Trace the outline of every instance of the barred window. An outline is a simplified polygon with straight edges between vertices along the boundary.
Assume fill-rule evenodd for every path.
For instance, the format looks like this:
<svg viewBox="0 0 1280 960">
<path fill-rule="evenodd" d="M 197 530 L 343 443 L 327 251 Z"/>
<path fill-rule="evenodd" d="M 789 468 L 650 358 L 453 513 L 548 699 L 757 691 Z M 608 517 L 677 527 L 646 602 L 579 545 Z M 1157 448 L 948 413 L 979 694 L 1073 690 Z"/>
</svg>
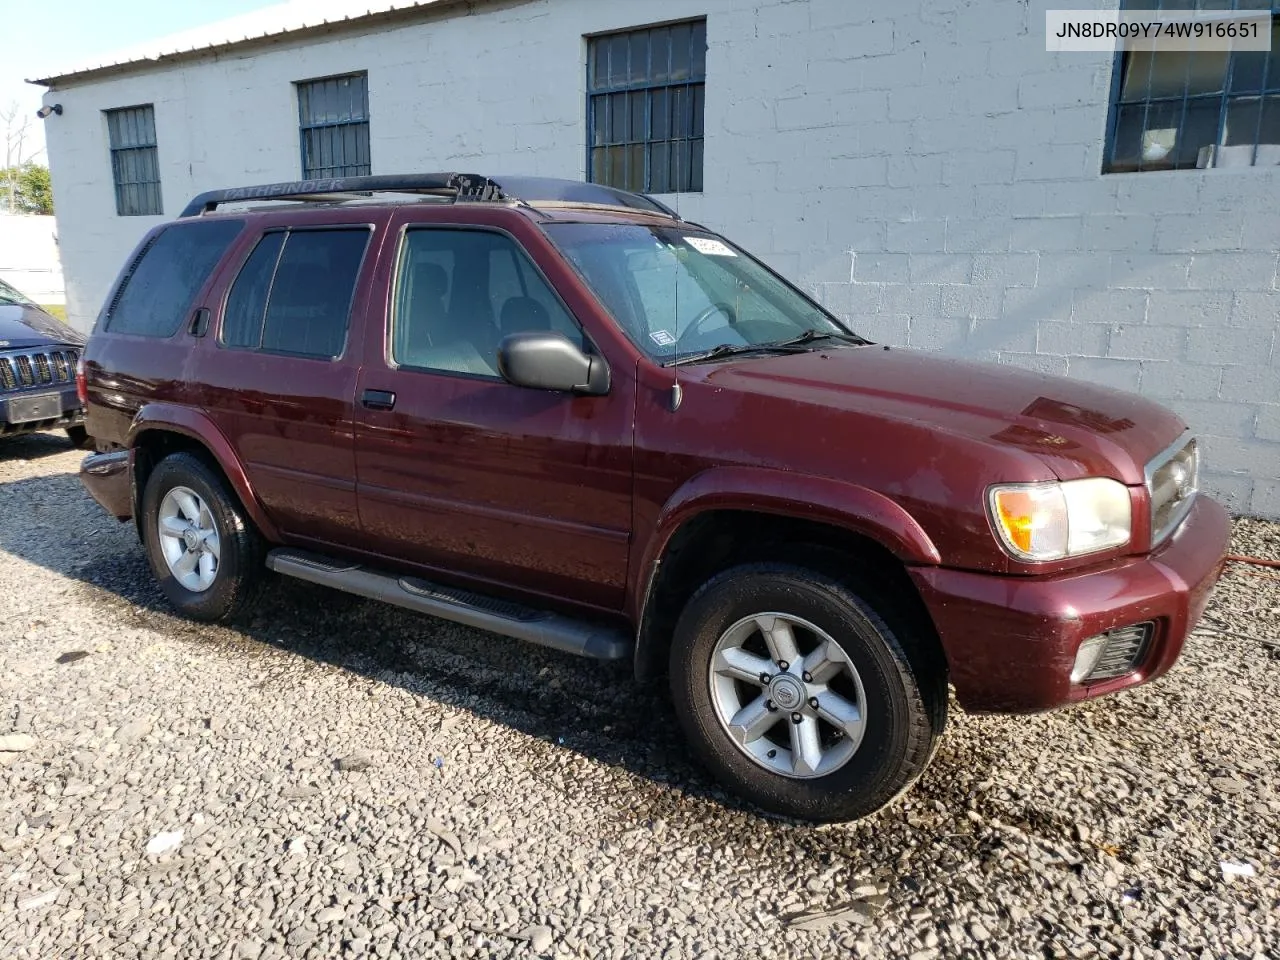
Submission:
<svg viewBox="0 0 1280 960">
<path fill-rule="evenodd" d="M 1117 56 L 1104 173 L 1280 164 L 1280 24 L 1274 15 L 1280 12 L 1280 0 L 1124 0 L 1124 9 L 1220 11 L 1227 8 L 1272 11 L 1272 51 L 1127 51 Z"/>
<path fill-rule="evenodd" d="M 589 37 L 588 81 L 589 181 L 629 190 L 650 193 L 699 192 L 703 189 L 703 133 L 706 44 L 706 20 L 693 21 Z"/>
<path fill-rule="evenodd" d="M 105 111 L 108 129 L 109 146 L 117 214 L 121 216 L 146 216 L 163 214 L 153 105 L 146 104 L 132 107 Z"/>
<path fill-rule="evenodd" d="M 367 72 L 298 82 L 302 171 L 304 179 L 318 179 L 367 175 L 371 174 Z"/>
</svg>

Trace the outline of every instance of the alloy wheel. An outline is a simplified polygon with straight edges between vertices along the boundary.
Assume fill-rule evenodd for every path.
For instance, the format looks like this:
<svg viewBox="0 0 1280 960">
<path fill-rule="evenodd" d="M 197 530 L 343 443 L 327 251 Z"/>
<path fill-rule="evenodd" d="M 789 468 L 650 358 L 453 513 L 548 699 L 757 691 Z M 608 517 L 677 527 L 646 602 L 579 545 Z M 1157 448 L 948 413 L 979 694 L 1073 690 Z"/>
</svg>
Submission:
<svg viewBox="0 0 1280 960">
<path fill-rule="evenodd" d="M 741 619 L 722 633 L 712 654 L 709 673 L 710 693 L 719 722 L 737 748 L 755 763 L 784 777 L 806 779 L 825 776 L 843 767 L 855 754 L 865 733 L 865 693 L 860 676 L 843 648 L 831 636 L 805 619 L 777 612 L 762 612 Z"/>
<path fill-rule="evenodd" d="M 217 576 L 220 556 L 220 542 L 216 524 L 208 505 L 195 491 L 183 486 L 175 486 L 166 493 L 160 505 L 157 517 L 159 543 L 170 573 L 186 589 L 195 593 L 203 592 L 212 586 Z"/>
</svg>

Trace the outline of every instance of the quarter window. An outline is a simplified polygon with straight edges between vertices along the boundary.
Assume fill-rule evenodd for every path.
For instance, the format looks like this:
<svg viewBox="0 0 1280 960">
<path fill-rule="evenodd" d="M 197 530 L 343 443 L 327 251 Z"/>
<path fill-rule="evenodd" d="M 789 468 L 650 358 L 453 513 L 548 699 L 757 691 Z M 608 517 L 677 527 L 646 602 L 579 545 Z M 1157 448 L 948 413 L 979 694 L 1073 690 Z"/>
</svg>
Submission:
<svg viewBox="0 0 1280 960">
<path fill-rule="evenodd" d="M 179 329 L 213 270 L 244 224 L 239 220 L 210 220 L 201 222 L 172 224 L 151 238 L 135 258 L 108 306 L 104 329 L 116 333 L 155 337 L 170 337 Z"/>
<path fill-rule="evenodd" d="M 1273 7 L 1272 51 L 1128 51 L 1116 57 L 1118 74 L 1112 104 L 1104 172 L 1120 172 L 1280 164 L 1280 25 L 1273 14 L 1280 13 L 1280 0 L 1222 2 L 1218 0 L 1127 0 L 1125 9 L 1218 10 L 1232 5 L 1242 10 Z"/>
<path fill-rule="evenodd" d="M 347 336 L 352 299 L 369 236 L 367 228 L 281 231 L 265 234 L 246 261 L 228 294 L 220 339 L 224 346 L 330 360 L 342 354 Z"/>
<path fill-rule="evenodd" d="M 146 105 L 105 111 L 117 214 L 121 216 L 162 215 L 162 205 L 154 112 L 153 105 Z"/>
<path fill-rule="evenodd" d="M 628 190 L 651 193 L 700 192 L 703 188 L 703 157 L 706 20 L 685 22 L 588 38 L 588 124 L 590 144 L 588 180 Z"/>
<path fill-rule="evenodd" d="M 506 235 L 488 231 L 440 229 L 421 229 L 408 232 L 402 247 L 397 277 L 391 355 L 398 365 L 420 369 L 498 378 L 497 351 L 503 337 L 520 331 L 556 331 L 582 344 L 580 328 L 516 242 Z"/>
<path fill-rule="evenodd" d="M 367 74 L 359 73 L 297 83 L 299 109 L 302 169 L 305 180 L 369 175 L 371 171 Z"/>
</svg>

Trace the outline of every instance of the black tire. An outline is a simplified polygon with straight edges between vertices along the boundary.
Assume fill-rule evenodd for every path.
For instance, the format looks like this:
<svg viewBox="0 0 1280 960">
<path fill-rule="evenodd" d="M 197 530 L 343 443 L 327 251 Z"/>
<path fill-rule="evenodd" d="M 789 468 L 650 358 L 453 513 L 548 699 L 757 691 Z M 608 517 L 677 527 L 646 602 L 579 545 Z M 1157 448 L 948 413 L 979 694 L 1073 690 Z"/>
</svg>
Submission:
<svg viewBox="0 0 1280 960">
<path fill-rule="evenodd" d="M 89 449 L 93 444 L 93 439 L 88 433 L 87 428 L 83 425 L 74 425 L 65 428 L 65 432 L 71 442 L 76 448 L 83 449 Z"/>
<path fill-rule="evenodd" d="M 919 652 L 923 644 L 904 642 L 906 633 L 895 632 L 889 621 L 908 631 L 910 618 L 894 615 L 892 604 L 879 603 L 882 613 L 863 596 L 872 592 L 790 564 L 758 563 L 728 569 L 700 587 L 681 614 L 674 633 L 669 664 L 674 707 L 692 747 L 712 773 L 741 796 L 765 810 L 790 817 L 819 822 L 848 821 L 872 814 L 902 794 L 922 773 L 945 726 L 947 695 L 945 672 Z M 866 697 L 862 740 L 844 765 L 824 776 L 798 780 L 765 768 L 749 758 L 724 729 L 717 715 L 710 688 L 711 661 L 717 642 L 727 629 L 744 618 L 767 611 L 797 616 L 824 631 L 842 647 L 859 674 Z"/>
<path fill-rule="evenodd" d="M 229 622 L 244 616 L 256 598 L 263 579 L 264 543 L 220 472 L 193 453 L 179 452 L 168 456 L 155 466 L 147 480 L 141 502 L 141 524 L 145 548 L 153 571 L 166 598 L 183 616 L 203 622 Z M 212 585 L 199 593 L 187 589 L 173 575 L 162 551 L 157 523 L 161 504 L 167 492 L 180 485 L 199 495 L 209 507 L 220 541 L 220 556 Z"/>
</svg>

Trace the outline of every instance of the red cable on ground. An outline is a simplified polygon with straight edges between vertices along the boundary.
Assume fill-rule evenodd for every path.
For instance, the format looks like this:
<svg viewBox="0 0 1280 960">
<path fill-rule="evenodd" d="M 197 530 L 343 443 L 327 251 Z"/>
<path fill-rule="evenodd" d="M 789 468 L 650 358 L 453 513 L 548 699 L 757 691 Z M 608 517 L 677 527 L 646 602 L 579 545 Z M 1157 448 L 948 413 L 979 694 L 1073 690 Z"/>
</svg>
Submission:
<svg viewBox="0 0 1280 960">
<path fill-rule="evenodd" d="M 1280 568 L 1280 561 L 1240 555 L 1228 554 L 1225 559 L 1232 562 L 1273 568 Z"/>
</svg>

